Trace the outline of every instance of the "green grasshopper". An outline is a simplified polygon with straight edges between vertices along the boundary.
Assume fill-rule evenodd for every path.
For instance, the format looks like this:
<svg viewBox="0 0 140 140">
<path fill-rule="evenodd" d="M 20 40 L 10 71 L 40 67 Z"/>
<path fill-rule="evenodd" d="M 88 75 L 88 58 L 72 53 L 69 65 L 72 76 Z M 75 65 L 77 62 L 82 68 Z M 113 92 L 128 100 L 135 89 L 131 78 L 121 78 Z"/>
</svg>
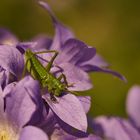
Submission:
<svg viewBox="0 0 140 140">
<path fill-rule="evenodd" d="M 50 94 L 51 99 L 52 101 L 56 101 L 56 98 L 53 96 L 57 96 L 58 97 L 62 95 L 62 92 L 68 91 L 66 92 L 74 93 L 73 91 L 69 91 L 68 88 L 68 87 L 73 86 L 73 84 L 69 85 L 66 79 L 66 76 L 62 73 L 57 79 L 51 72 L 50 74 L 50 70 L 56 57 L 57 57 L 58 53 L 56 50 L 48 50 L 40 52 L 33 52 L 29 49 L 28 48 L 25 52 L 25 66 L 24 68 L 22 78 L 25 74 L 26 70 L 30 73 L 33 78 L 39 81 L 42 88 L 47 88 L 47 89 Z M 54 53 L 54 55 L 48 63 L 46 67 L 45 68 L 39 60 L 38 61 L 37 55 L 42 53 Z M 61 81 L 63 78 L 64 82 Z"/>
</svg>

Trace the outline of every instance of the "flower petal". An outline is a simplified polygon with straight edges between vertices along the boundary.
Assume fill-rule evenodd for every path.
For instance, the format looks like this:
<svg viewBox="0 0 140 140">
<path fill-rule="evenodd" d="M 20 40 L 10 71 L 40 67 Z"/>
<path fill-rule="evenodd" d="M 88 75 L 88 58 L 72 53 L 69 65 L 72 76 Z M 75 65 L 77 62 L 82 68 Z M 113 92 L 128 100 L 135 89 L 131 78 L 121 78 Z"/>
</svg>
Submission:
<svg viewBox="0 0 140 140">
<path fill-rule="evenodd" d="M 103 68 L 109 67 L 109 65 L 99 54 L 93 55 L 91 53 L 91 55 L 90 59 L 83 62 L 82 60 L 80 63 L 77 64 L 81 67 L 82 67 L 83 70 L 89 71 L 91 70 L 86 68 L 89 68 L 85 66 L 94 65 L 100 67 L 105 67 Z M 89 53 L 87 52 L 88 53 L 84 54 L 88 56 L 90 52 Z"/>
<path fill-rule="evenodd" d="M 56 50 L 60 50 L 60 49 L 66 40 L 67 40 L 74 37 L 73 33 L 67 28 L 58 21 L 52 11 L 48 4 L 42 1 L 39 1 L 39 4 L 47 10 L 52 19 L 53 23 L 55 27 L 55 34 L 54 39 L 52 44 L 51 49 Z"/>
<path fill-rule="evenodd" d="M 100 126 L 104 132 L 104 136 L 108 138 L 110 138 L 116 140 L 138 140 L 140 139 L 140 135 L 138 131 L 127 121 L 120 118 L 114 117 L 110 118 L 104 117 L 97 117 L 99 118 L 95 119 L 96 126 Z M 95 127 L 95 131 L 94 129 L 95 132 L 97 127 Z"/>
<path fill-rule="evenodd" d="M 102 140 L 100 137 L 92 134 L 91 133 L 88 137 L 84 138 L 79 138 L 75 140 Z"/>
<path fill-rule="evenodd" d="M 4 118 L 4 102 L 2 92 L 1 86 L 0 88 L 0 120 L 1 122 Z"/>
<path fill-rule="evenodd" d="M 18 140 L 30 140 L 28 139 L 33 140 L 49 140 L 47 134 L 45 132 L 38 128 L 33 126 L 28 126 L 24 128 L 23 128 L 22 132 L 21 130 L 20 139 Z"/>
<path fill-rule="evenodd" d="M 45 118 L 41 124 L 39 125 L 41 129 L 45 131 L 48 135 L 51 135 L 55 128 L 55 126 L 57 122 L 56 118 L 54 114 L 51 109 L 49 109 L 48 113 L 45 117 Z"/>
<path fill-rule="evenodd" d="M 86 114 L 87 113 L 88 113 L 90 109 L 91 105 L 91 97 L 89 96 L 78 96 L 78 98 L 81 103 L 82 104 Z"/>
<path fill-rule="evenodd" d="M 86 132 L 87 128 L 87 120 L 85 112 L 82 106 L 77 97 L 71 94 L 67 94 L 63 96 L 58 98 L 57 96 L 56 98 L 58 103 L 56 103 L 52 102 L 48 96 L 46 95 L 43 96 L 43 97 L 49 105 L 50 107 L 57 116 L 63 121 L 69 125 L 81 131 Z"/>
<path fill-rule="evenodd" d="M 4 99 L 7 95 L 8 97 L 8 93 L 9 95 L 12 91 L 12 89 L 13 91 L 15 87 L 17 83 L 17 82 L 13 82 L 9 84 L 4 88 L 3 95 Z"/>
<path fill-rule="evenodd" d="M 29 49 L 27 48 L 31 49 L 35 49 L 35 48 L 37 45 L 38 44 L 37 41 L 32 42 L 34 41 L 30 42 L 19 42 L 16 46 L 16 48 L 23 54 L 25 53 L 26 49 Z"/>
<path fill-rule="evenodd" d="M 8 75 L 8 74 L 5 69 L 3 69 L 0 65 L 0 85 L 2 88 L 3 89 L 8 83 L 8 77 L 7 79 Z"/>
<path fill-rule="evenodd" d="M 15 85 L 15 88 L 11 88 L 11 92 L 7 94 L 5 98 L 6 104 L 6 112 L 9 120 L 14 123 L 20 127 L 23 126 L 28 123 L 32 124 L 36 124 L 37 123 L 42 119 L 42 115 L 43 105 L 39 89 L 39 85 L 37 81 L 34 80 L 30 77 L 25 77 L 24 79 L 19 82 Z M 5 89 L 7 92 L 6 88 Z"/>
<path fill-rule="evenodd" d="M 54 140 L 100 140 L 102 139 L 97 136 L 92 134 L 83 136 L 79 135 L 80 136 L 75 136 L 70 134 L 66 132 L 60 127 L 58 126 L 54 131 L 51 136 L 51 139 Z"/>
<path fill-rule="evenodd" d="M 129 90 L 127 99 L 126 104 L 126 109 L 129 116 L 135 125 L 140 129 L 140 86 L 136 85 L 134 86 Z"/>
<path fill-rule="evenodd" d="M 72 140 L 76 139 L 75 136 L 71 135 L 67 133 L 62 129 L 61 130 L 61 126 L 60 128 L 56 128 L 52 134 L 51 137 L 52 140 L 56 140 L 54 139 L 59 140 Z"/>
<path fill-rule="evenodd" d="M 117 72 L 106 68 L 102 68 L 94 65 L 87 65 L 83 67 L 83 66 L 80 67 L 86 71 L 87 71 L 91 72 L 89 71 L 96 72 L 101 72 L 111 74 L 117 77 L 122 80 L 122 81 L 127 82 L 126 78 L 124 76 Z"/>
<path fill-rule="evenodd" d="M 44 48 L 45 49 L 50 50 L 51 45 L 52 43 L 52 39 L 45 35 L 38 35 L 40 36 L 36 36 L 33 40 L 33 42 L 37 42 L 38 43 L 34 46 L 34 50 L 35 48 L 36 50 Z"/>
<path fill-rule="evenodd" d="M 4 68 L 7 71 L 15 75 L 16 76 L 17 76 L 21 75 L 24 65 L 24 61 L 23 57 L 19 51 L 14 47 L 13 47 L 6 45 L 0 45 L 0 66 Z"/>
<path fill-rule="evenodd" d="M 59 63 L 69 62 L 76 65 L 78 63 L 83 62 L 88 60 L 94 56 L 96 52 L 96 49 L 94 48 L 89 47 L 83 42 L 79 40 L 75 39 L 70 39 L 68 40 L 67 40 L 61 49 L 61 50 L 57 58 L 56 59 L 56 63 L 57 63 L 61 64 Z"/>
<path fill-rule="evenodd" d="M 0 44 L 13 46 L 17 44 L 18 42 L 18 40 L 16 36 L 15 36 L 7 30 L 6 29 L 2 29 L 1 27 L 0 32 Z"/>
<path fill-rule="evenodd" d="M 59 65 L 63 70 L 63 74 L 65 75 L 68 82 L 68 84 L 73 84 L 73 86 L 69 87 L 69 90 L 74 91 L 83 91 L 88 90 L 92 88 L 92 85 L 90 80 L 88 74 L 79 68 L 70 63 L 64 63 Z"/>
</svg>

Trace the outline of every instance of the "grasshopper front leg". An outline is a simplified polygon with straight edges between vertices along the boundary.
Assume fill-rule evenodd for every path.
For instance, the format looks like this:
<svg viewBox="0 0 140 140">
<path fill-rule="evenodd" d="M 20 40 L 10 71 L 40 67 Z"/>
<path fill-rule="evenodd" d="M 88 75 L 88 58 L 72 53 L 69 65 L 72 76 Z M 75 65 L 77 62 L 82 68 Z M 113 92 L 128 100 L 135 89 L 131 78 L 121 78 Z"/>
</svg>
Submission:
<svg viewBox="0 0 140 140">
<path fill-rule="evenodd" d="M 33 53 L 36 54 L 49 53 L 54 53 L 54 55 L 51 59 L 49 63 L 47 64 L 46 68 L 47 72 L 50 72 L 50 70 L 56 57 L 57 57 L 58 53 L 56 50 L 49 50 L 45 51 L 37 52 Z"/>
</svg>

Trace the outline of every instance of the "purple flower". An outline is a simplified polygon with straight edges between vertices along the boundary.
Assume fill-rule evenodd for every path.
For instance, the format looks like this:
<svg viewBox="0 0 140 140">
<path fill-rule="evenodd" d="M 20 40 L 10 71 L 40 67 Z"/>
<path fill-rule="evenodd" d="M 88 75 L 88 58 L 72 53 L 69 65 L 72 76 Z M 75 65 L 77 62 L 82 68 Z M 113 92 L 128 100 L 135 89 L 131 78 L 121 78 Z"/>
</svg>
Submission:
<svg viewBox="0 0 140 140">
<path fill-rule="evenodd" d="M 69 87 L 68 88 L 69 91 L 83 91 L 88 90 L 92 88 L 92 84 L 91 83 L 87 72 L 94 71 L 101 71 L 114 74 L 122 79 L 124 79 L 124 77 L 117 73 L 110 70 L 99 67 L 97 66 L 107 66 L 107 62 L 106 64 L 99 55 L 96 55 L 96 49 L 88 46 L 83 42 L 74 38 L 74 37 L 70 30 L 69 30 L 58 21 L 47 4 L 41 1 L 39 3 L 48 10 L 49 13 L 52 18 L 55 28 L 56 33 L 52 41 L 47 38 L 47 40 L 42 38 L 42 37 L 38 40 L 32 42 L 24 43 L 20 43 L 18 48 L 25 48 L 23 49 L 29 48 L 33 50 L 34 52 L 46 50 L 55 50 L 59 52 L 59 53 L 55 60 L 51 69 L 51 71 L 57 78 L 62 72 L 66 77 L 66 79 L 69 84 L 73 84 L 73 86 Z M 46 90 L 46 93 L 42 96 L 54 113 L 60 120 L 74 128 L 84 132 L 86 132 L 87 128 L 87 122 L 86 113 L 81 103 L 78 98 L 74 95 L 65 93 L 62 97 L 56 97 L 58 103 L 55 103 L 50 100 L 50 96 Z M 46 66 L 51 59 L 52 58 L 52 54 L 48 53 L 46 54 L 41 54 L 37 56 L 42 59 L 39 60 L 44 64 L 42 65 Z"/>
<path fill-rule="evenodd" d="M 55 29 L 55 35 L 52 44 L 48 49 L 54 50 L 58 50 L 59 54 L 57 59 L 56 57 L 56 64 L 60 64 L 58 65 L 65 70 L 65 63 L 67 66 L 67 63 L 73 64 L 75 66 L 86 72 L 90 72 L 92 71 L 99 72 L 103 72 L 112 74 L 116 76 L 125 81 L 126 81 L 125 77 L 114 71 L 107 69 L 108 65 L 100 56 L 96 54 L 96 49 L 87 45 L 83 42 L 79 40 L 75 39 L 73 33 L 67 28 L 59 22 L 48 5 L 48 4 L 42 1 L 39 1 L 39 4 L 45 8 L 49 13 L 52 19 Z M 91 87 L 89 83 L 89 81 L 87 81 L 88 84 L 87 89 L 90 89 Z M 76 78 L 76 75 L 75 76 Z"/>
<path fill-rule="evenodd" d="M 42 37 L 31 42 L 19 42 L 17 38 L 10 33 L 5 30 L 0 30 L 0 88 L 0 104 L 0 139 L 13 139 L 26 140 L 30 139 L 37 140 L 47 140 L 49 136 L 49 138 L 54 139 L 67 139 L 100 140 L 101 138 L 96 136 L 92 134 L 88 135 L 87 132 L 87 119 L 86 114 L 89 110 L 91 101 L 89 97 L 77 97 L 64 91 L 63 96 L 55 97 L 58 102 L 53 102 L 50 97 L 50 93 L 46 90 L 44 94 L 43 90 L 40 88 L 39 81 L 34 80 L 29 76 L 23 77 L 25 78 L 16 83 L 21 77 L 22 72 L 24 67 L 24 60 L 23 56 L 24 52 L 29 47 L 33 52 L 45 50 L 55 50 L 59 52 L 59 54 L 55 60 L 51 69 L 51 72 L 55 75 L 56 79 L 62 72 L 66 77 L 68 83 L 74 86 L 69 86 L 67 91 L 71 93 L 77 91 L 84 91 L 93 88 L 88 75 L 88 72 L 93 71 L 97 71 L 101 72 L 110 73 L 118 77 L 123 80 L 126 80 L 123 76 L 116 72 L 107 69 L 108 65 L 102 58 L 102 57 L 96 54 L 96 49 L 87 45 L 83 42 L 77 39 L 75 39 L 73 33 L 64 26 L 58 21 L 49 7 L 46 3 L 40 1 L 40 6 L 41 5 L 47 9 L 52 19 L 53 23 L 55 27 L 55 35 L 53 39 L 45 38 Z M 45 67 L 51 59 L 53 54 L 48 53 L 38 55 L 38 58 Z M 13 76 L 15 78 L 10 78 Z"/>
<path fill-rule="evenodd" d="M 92 88 L 92 85 L 88 76 L 87 72 L 92 72 L 90 71 L 99 72 L 103 72 L 112 74 L 118 77 L 123 80 L 125 80 L 125 77 L 114 71 L 107 69 L 108 65 L 97 53 L 96 55 L 96 49 L 87 45 L 83 42 L 74 38 L 74 36 L 72 32 L 58 21 L 48 5 L 44 2 L 39 0 L 39 4 L 43 6 L 49 13 L 52 19 L 55 29 L 55 35 L 52 41 L 47 37 L 42 36 L 33 41 L 37 42 L 35 43 L 23 43 L 19 44 L 20 47 L 25 48 L 25 49 L 29 47 L 31 49 L 35 51 L 50 50 L 57 50 L 59 53 L 54 62 L 54 66 L 52 69 L 53 72 L 56 73 L 61 70 L 66 76 L 68 81 L 68 83 L 74 82 L 75 83 L 74 88 L 74 90 L 72 86 L 69 90 L 82 91 L 88 90 Z M 52 57 L 52 54 L 44 54 L 42 55 L 38 55 L 41 57 L 45 60 L 49 61 Z M 45 63 L 44 66 L 46 63 L 43 60 L 42 63 Z"/>
<path fill-rule="evenodd" d="M 39 140 L 37 139 L 44 140 L 48 140 L 48 138 L 46 134 L 38 127 L 36 127 L 43 117 L 42 111 L 43 109 L 43 104 L 41 98 L 41 96 L 39 90 L 39 86 L 37 81 L 35 81 L 29 77 L 25 77 L 24 79 L 17 83 L 12 83 L 6 86 L 3 92 L 0 88 L 0 139 L 13 140 L 29 140 L 27 139 L 34 140 Z"/>
<path fill-rule="evenodd" d="M 116 117 L 104 117 L 106 116 L 97 117 L 94 121 L 94 129 L 96 133 L 100 135 L 104 135 L 105 137 L 110 138 L 114 140 L 139 140 L 140 138 L 140 118 L 139 120 L 140 114 L 140 86 L 134 86 L 129 90 L 127 99 L 126 104 L 127 111 L 128 115 L 128 120 L 122 118 Z"/>
<path fill-rule="evenodd" d="M 90 104 L 90 100 L 88 99 L 87 103 L 85 103 L 86 105 L 84 109 L 80 102 L 75 95 L 67 94 L 59 99 L 60 98 L 56 99 L 60 102 L 58 104 L 54 103 L 50 100 L 50 96 L 48 97 L 47 98 L 48 94 L 47 94 L 42 97 L 46 100 L 50 107 L 56 115 L 66 123 L 73 127 L 77 129 L 85 132 L 87 129 L 87 122 L 86 113 L 88 112 Z M 27 47 L 28 45 L 33 47 L 35 43 L 36 42 L 32 43 L 28 42 L 30 43 L 20 43 L 17 45 Z M 21 62 L 20 65 L 17 61 L 15 64 L 15 67 L 17 65 L 23 66 Z M 2 77 L 6 76 L 3 74 L 1 79 L 5 79 Z M 22 72 L 22 70 L 21 69 L 20 72 L 20 76 Z M 16 48 L 12 47 L 11 48 L 16 50 Z M 72 81 L 76 83 L 78 81 Z M 14 54 L 13 56 L 13 61 L 14 59 Z M 3 80 L 0 81 L 3 83 Z M 1 72 L 2 73 L 3 73 L 2 69 Z M 21 54 L 19 55 L 23 56 Z M 24 59 L 22 57 L 20 58 Z M 84 98 L 83 100 L 85 100 Z M 17 57 L 18 59 L 18 56 Z M 82 98 L 81 99 L 82 101 Z"/>
<path fill-rule="evenodd" d="M 125 80 L 125 78 L 117 72 L 107 69 L 108 65 L 100 56 L 96 54 L 96 49 L 87 45 L 83 42 L 74 38 L 74 36 L 72 32 L 58 21 L 48 5 L 44 2 L 39 0 L 39 4 L 45 8 L 49 13 L 52 19 L 55 29 L 55 35 L 52 41 L 48 38 L 41 37 L 38 39 L 34 40 L 34 43 L 32 42 L 18 44 L 20 49 L 20 47 L 25 49 L 28 48 L 32 49 L 34 51 L 42 51 L 47 49 L 48 50 L 55 50 L 59 52 L 59 53 L 54 62 L 54 64 L 51 70 L 53 72 L 51 73 L 59 74 L 64 73 L 68 82 L 69 83 L 74 83 L 74 86 L 70 87 L 69 86 L 69 90 L 74 91 L 83 91 L 88 90 L 92 88 L 92 85 L 87 72 L 92 72 L 90 71 L 99 72 L 103 72 L 112 74 L 118 77 L 123 80 Z M 47 53 L 49 54 L 42 54 L 38 56 L 42 58 L 42 59 L 47 61 L 41 61 L 44 65 L 51 59 L 53 54 Z"/>
</svg>

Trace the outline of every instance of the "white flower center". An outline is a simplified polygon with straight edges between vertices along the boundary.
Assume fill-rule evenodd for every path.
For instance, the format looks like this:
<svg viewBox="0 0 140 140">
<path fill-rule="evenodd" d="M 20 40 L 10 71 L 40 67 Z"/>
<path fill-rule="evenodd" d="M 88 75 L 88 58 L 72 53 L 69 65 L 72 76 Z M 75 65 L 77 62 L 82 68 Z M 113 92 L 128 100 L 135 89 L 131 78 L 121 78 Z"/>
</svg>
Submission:
<svg viewBox="0 0 140 140">
<path fill-rule="evenodd" d="M 15 130 L 15 128 L 14 128 L 10 125 L 7 123 L 5 122 L 1 124 L 0 129 L 0 140 L 18 140 L 19 136 L 19 132 L 18 134 Z"/>
<path fill-rule="evenodd" d="M 0 133 L 0 140 L 10 140 L 9 135 L 5 132 L 7 131 L 2 130 Z"/>
</svg>

